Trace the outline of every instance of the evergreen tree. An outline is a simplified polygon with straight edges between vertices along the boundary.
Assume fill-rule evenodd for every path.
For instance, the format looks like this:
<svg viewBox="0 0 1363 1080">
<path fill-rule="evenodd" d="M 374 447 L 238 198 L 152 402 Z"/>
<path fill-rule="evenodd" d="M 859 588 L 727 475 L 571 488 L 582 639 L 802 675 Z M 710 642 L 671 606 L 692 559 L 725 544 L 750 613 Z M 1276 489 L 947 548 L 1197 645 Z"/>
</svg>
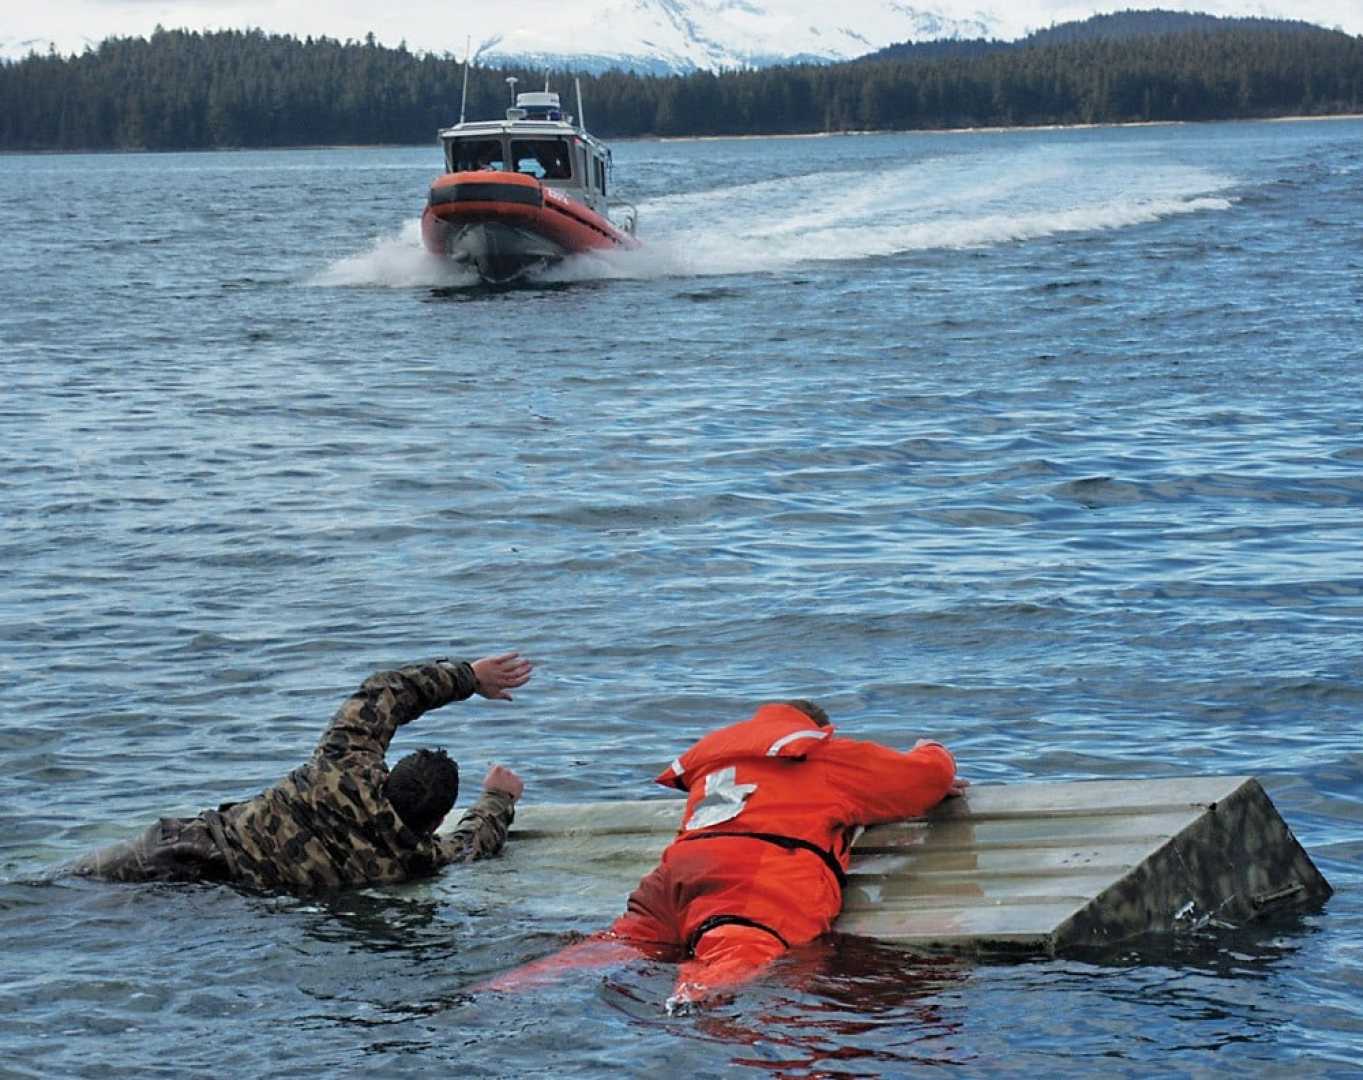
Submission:
<svg viewBox="0 0 1363 1080">
<path fill-rule="evenodd" d="M 1043 32 L 1019 43 L 941 43 L 884 50 L 856 62 L 665 77 L 615 71 L 581 77 L 589 127 L 603 136 L 754 134 L 1156 120 L 1199 120 L 1358 112 L 1363 105 L 1363 39 L 1295 23 L 1129 11 Z M 39 54 L 0 63 L 0 150 L 162 149 L 433 142 L 438 128 L 457 121 L 464 70 L 458 59 L 384 47 L 370 34 L 361 42 L 268 35 L 257 29 L 201 33 L 157 28 L 150 38 L 111 38 L 77 56 Z M 522 88 L 541 85 L 545 72 L 475 66 L 469 71 L 467 118 L 499 117 L 510 102 L 508 75 Z M 574 77 L 563 71 L 550 73 L 551 83 L 566 89 Z"/>
</svg>

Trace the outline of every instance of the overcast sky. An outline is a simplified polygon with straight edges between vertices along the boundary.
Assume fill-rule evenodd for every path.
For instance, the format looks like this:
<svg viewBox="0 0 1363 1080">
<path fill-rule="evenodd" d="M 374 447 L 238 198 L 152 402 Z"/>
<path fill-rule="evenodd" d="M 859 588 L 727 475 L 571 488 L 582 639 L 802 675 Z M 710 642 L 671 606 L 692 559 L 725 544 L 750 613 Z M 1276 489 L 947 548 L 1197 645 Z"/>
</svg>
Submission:
<svg viewBox="0 0 1363 1080">
<path fill-rule="evenodd" d="M 599 8 L 619 0 L 516 0 L 502 4 L 470 0 L 396 0 L 385 5 L 353 0 L 325 3 L 309 0 L 195 0 L 173 2 L 146 0 L 7 0 L 0 22 L 0 55 L 19 56 L 31 47 L 45 53 L 50 41 L 62 52 L 77 52 L 110 36 L 148 36 L 158 23 L 169 29 L 242 29 L 255 26 L 270 32 L 360 39 L 371 30 L 382 44 L 393 46 L 404 40 L 411 50 L 463 55 L 466 37 L 475 44 L 520 25 L 543 30 L 566 13 Z M 1202 11 L 1225 15 L 1275 15 L 1303 19 L 1363 35 L 1363 0 L 1120 0 L 1110 3 L 1094 0 L 909 0 L 909 6 L 966 18 L 978 11 L 992 12 L 1006 31 L 1016 33 L 1104 11 L 1156 8 Z M 773 13 L 790 9 L 825 12 L 818 22 L 827 22 L 827 0 L 755 0 Z M 713 9 L 721 0 L 690 0 Z M 849 16 L 858 5 L 853 3 L 843 9 Z"/>
</svg>

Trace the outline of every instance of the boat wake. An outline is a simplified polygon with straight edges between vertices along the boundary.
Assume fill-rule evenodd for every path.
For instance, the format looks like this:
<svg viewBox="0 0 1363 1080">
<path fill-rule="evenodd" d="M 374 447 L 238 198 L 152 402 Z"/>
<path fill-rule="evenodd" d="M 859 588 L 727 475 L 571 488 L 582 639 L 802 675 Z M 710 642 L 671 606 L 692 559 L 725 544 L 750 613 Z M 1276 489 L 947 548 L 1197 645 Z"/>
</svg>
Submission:
<svg viewBox="0 0 1363 1080">
<path fill-rule="evenodd" d="M 993 152 L 924 159 L 887 168 L 863 167 L 766 180 L 652 198 L 639 203 L 641 248 L 578 255 L 534 276 L 536 281 L 563 283 L 609 279 L 643 279 L 779 272 L 812 263 L 898 256 L 924 251 L 978 248 L 1041 239 L 1057 234 L 1124 229 L 1154 223 L 1177 215 L 1230 210 L 1233 179 L 1193 166 L 1133 160 L 1130 155 L 1112 160 L 1071 147 L 1038 147 L 1001 155 Z M 422 250 L 419 225 L 414 219 L 396 234 L 378 238 L 369 250 L 337 261 L 313 277 L 317 285 L 461 288 L 476 284 L 476 276 Z"/>
<path fill-rule="evenodd" d="M 1090 164 L 1076 155 L 1039 151 L 998 158 L 979 156 L 942 158 L 876 171 L 844 171 L 753 183 L 737 188 L 664 197 L 639 206 L 646 248 L 611 256 L 614 264 L 638 267 L 641 274 L 726 274 L 781 271 L 809 263 L 897 256 L 923 251 L 978 248 L 1039 239 L 1058 234 L 1123 229 L 1157 222 L 1176 215 L 1228 210 L 1234 201 L 1226 192 L 1235 181 L 1200 168 L 1168 164 L 1134 168 L 1131 162 Z"/>
<path fill-rule="evenodd" d="M 325 287 L 460 288 L 476 284 L 479 279 L 475 273 L 425 250 L 422 244 L 420 218 L 414 218 L 404 224 L 398 232 L 381 236 L 372 242 L 368 250 L 338 259 L 311 277 L 306 284 Z"/>
</svg>

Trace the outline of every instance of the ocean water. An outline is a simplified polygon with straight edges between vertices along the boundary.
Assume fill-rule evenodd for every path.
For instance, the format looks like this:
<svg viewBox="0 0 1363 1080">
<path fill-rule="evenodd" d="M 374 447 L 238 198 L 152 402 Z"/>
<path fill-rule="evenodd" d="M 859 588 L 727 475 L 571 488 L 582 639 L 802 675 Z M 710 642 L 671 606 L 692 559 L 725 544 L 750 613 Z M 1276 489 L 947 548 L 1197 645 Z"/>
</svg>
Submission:
<svg viewBox="0 0 1363 1080">
<path fill-rule="evenodd" d="M 416 220 L 439 159 L 436 147 L 245 153 L 0 157 L 0 687 L 0 1076 L 908 1076 L 942 1066 L 959 1075 L 1356 1076 L 1363 1054 L 1363 420 L 1363 120 L 618 144 L 616 191 L 639 207 L 641 251 L 573 263 L 518 290 L 479 289 L 420 251 Z M 650 777 L 698 734 L 776 695 L 821 700 L 844 731 L 898 744 L 941 737 L 975 783 L 1247 773 L 1257 775 L 1338 893 L 1320 910 L 1261 926 L 1144 943 L 1106 955 L 1001 965 L 913 955 L 845 936 L 796 952 L 730 1003 L 688 1018 L 663 1013 L 671 972 L 648 963 L 514 997 L 469 992 L 478 980 L 596 927 L 611 913 L 553 903 L 514 855 L 425 883 L 309 899 L 252 896 L 217 887 L 112 886 L 52 876 L 54 866 L 150 822 L 256 792 L 305 758 L 337 703 L 373 669 L 442 654 L 470 656 L 519 647 L 539 668 L 514 702 L 456 704 L 401 731 L 394 753 L 435 741 L 458 753 L 470 788 L 490 761 L 521 771 L 530 802 L 649 797 Z"/>
</svg>

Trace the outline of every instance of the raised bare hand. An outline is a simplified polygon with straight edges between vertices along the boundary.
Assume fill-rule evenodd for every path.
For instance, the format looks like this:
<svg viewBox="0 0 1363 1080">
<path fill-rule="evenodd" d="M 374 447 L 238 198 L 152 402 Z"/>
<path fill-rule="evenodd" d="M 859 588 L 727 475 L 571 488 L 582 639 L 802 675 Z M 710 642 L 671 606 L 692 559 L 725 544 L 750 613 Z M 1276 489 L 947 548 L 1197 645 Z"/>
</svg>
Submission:
<svg viewBox="0 0 1363 1080">
<path fill-rule="evenodd" d="M 529 661 L 513 651 L 495 656 L 484 657 L 471 664 L 477 683 L 475 692 L 490 700 L 512 700 L 512 695 L 507 691 L 524 685 L 530 677 L 533 667 Z"/>
</svg>

